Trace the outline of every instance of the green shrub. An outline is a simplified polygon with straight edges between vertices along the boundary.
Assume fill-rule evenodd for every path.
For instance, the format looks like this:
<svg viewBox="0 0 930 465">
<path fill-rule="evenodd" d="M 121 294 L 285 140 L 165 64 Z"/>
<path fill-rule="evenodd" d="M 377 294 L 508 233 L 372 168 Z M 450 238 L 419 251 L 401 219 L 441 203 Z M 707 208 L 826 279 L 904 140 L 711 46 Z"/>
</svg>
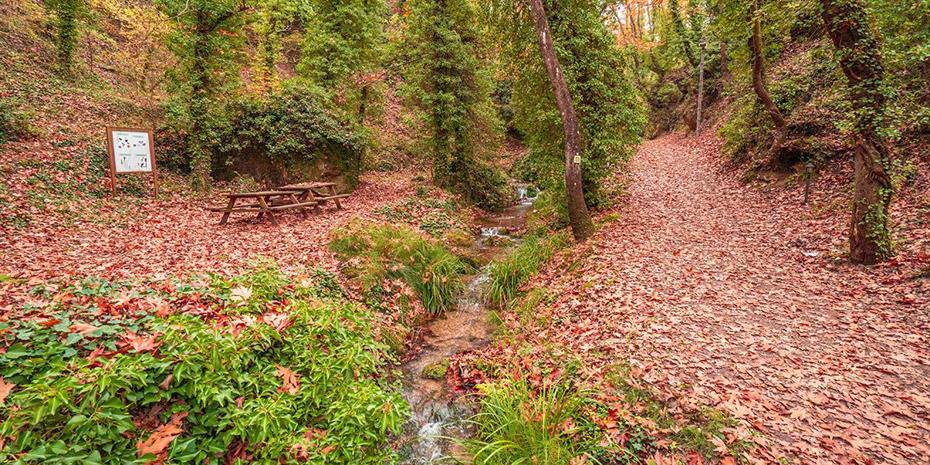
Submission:
<svg viewBox="0 0 930 465">
<path fill-rule="evenodd" d="M 288 172 L 299 165 L 311 166 L 323 161 L 338 169 L 352 186 L 357 183 L 361 168 L 363 154 L 369 144 L 363 129 L 344 120 L 339 111 L 329 106 L 322 97 L 301 88 L 293 88 L 265 99 L 249 99 L 239 102 L 233 109 L 233 120 L 229 137 L 220 148 L 222 166 L 234 165 L 238 162 L 249 163 L 259 158 L 272 166 L 266 176 L 271 178 L 281 172 Z M 282 179 L 270 179 L 279 183 Z"/>
<path fill-rule="evenodd" d="M 459 165 L 455 177 L 451 183 L 451 188 L 470 202 L 483 209 L 490 211 L 498 211 L 510 205 L 515 199 L 514 193 L 507 178 L 502 170 L 482 160 L 470 160 Z"/>
<path fill-rule="evenodd" d="M 0 98 L 0 144 L 10 141 L 18 140 L 32 135 L 35 131 L 30 124 L 29 117 L 18 109 L 10 100 L 4 98 Z"/>
<path fill-rule="evenodd" d="M 530 235 L 507 255 L 502 258 L 491 263 L 489 270 L 489 282 L 485 292 L 485 298 L 492 303 L 500 307 L 504 307 L 516 297 L 521 286 L 531 277 L 538 272 L 542 265 L 551 258 L 557 250 L 567 245 L 569 240 L 566 231 L 548 236 Z"/>
<path fill-rule="evenodd" d="M 424 189 L 416 195 L 380 208 L 375 211 L 378 216 L 390 222 L 398 222 L 413 225 L 435 237 L 440 237 L 450 231 L 466 229 L 467 225 L 469 212 L 462 203 L 453 199 L 443 199 L 437 195 L 431 195 L 429 190 Z"/>
<path fill-rule="evenodd" d="M 718 134 L 724 139 L 723 152 L 730 158 L 736 160 L 742 160 L 752 152 L 756 150 L 757 145 L 767 136 L 768 132 L 772 126 L 771 119 L 766 116 L 757 101 L 754 94 L 749 93 L 742 96 L 734 102 L 735 111 L 720 129 Z"/>
<path fill-rule="evenodd" d="M 565 194 L 564 187 L 557 187 L 539 192 L 538 196 L 534 204 L 534 209 L 530 213 L 527 219 L 527 227 L 529 231 L 545 231 L 562 229 L 569 225 L 568 219 L 567 202 Z"/>
<path fill-rule="evenodd" d="M 479 465 L 543 464 L 548 465 L 567 465 L 577 458 L 596 459 L 603 449 L 600 445 L 602 434 L 596 424 L 591 421 L 591 414 L 596 408 L 596 403 L 588 399 L 584 393 L 578 392 L 568 383 L 561 383 L 542 388 L 540 392 L 535 392 L 525 380 L 508 383 L 480 386 L 483 396 L 480 403 L 480 411 L 472 420 L 476 427 L 476 436 L 465 445 L 473 457 L 472 463 Z"/>
<path fill-rule="evenodd" d="M 424 367 L 421 373 L 421 376 L 428 379 L 439 380 L 443 379 L 449 367 L 450 363 L 448 359 L 444 358 L 440 360 L 430 364 Z"/>
<path fill-rule="evenodd" d="M 454 307 L 456 298 L 463 290 L 461 275 L 469 271 L 468 265 L 439 243 L 425 237 L 408 227 L 356 222 L 334 232 L 330 247 L 345 260 L 356 259 L 353 272 L 361 278 L 366 288 L 376 288 L 385 280 L 401 279 L 412 288 L 425 309 L 434 316 Z"/>
<path fill-rule="evenodd" d="M 67 290 L 70 304 L 58 303 L 56 317 L 41 323 L 26 321 L 3 323 L 0 337 L 6 352 L 0 354 L 0 377 L 16 386 L 0 410 L 0 437 L 8 439 L 0 454 L 3 463 L 95 463 L 118 464 L 150 462 L 152 455 L 138 456 L 137 446 L 167 428 L 179 427 L 165 450 L 166 463 L 219 464 L 226 456 L 251 456 L 255 463 L 311 462 L 383 464 L 391 453 L 385 445 L 389 434 L 397 433 L 407 408 L 401 397 L 385 389 L 377 379 L 386 348 L 373 337 L 369 312 L 338 298 L 320 299 L 330 286 L 323 275 L 295 285 L 269 267 L 251 275 L 224 282 L 216 278 L 209 289 L 175 282 L 168 306 L 194 305 L 199 314 L 158 317 L 146 312 L 99 310 L 114 307 L 113 294 L 120 292 L 121 300 L 155 296 L 102 281 L 89 282 Z M 79 323 L 94 325 L 83 334 L 72 326 Z"/>
</svg>

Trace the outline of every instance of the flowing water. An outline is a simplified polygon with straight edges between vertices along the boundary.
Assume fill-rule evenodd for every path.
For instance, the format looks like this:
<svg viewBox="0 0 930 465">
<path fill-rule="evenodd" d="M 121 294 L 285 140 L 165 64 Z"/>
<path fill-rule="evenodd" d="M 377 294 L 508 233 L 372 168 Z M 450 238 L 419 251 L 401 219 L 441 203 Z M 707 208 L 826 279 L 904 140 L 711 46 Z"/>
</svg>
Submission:
<svg viewBox="0 0 930 465">
<path fill-rule="evenodd" d="M 491 329 L 482 296 L 489 278 L 487 265 L 467 281 L 467 285 L 454 310 L 427 324 L 423 331 L 422 349 L 403 364 L 404 380 L 404 395 L 412 410 L 412 415 L 404 429 L 404 434 L 398 442 L 402 464 L 414 465 L 445 463 L 453 459 L 466 460 L 465 455 L 454 440 L 467 438 L 469 434 L 467 420 L 473 413 L 463 399 L 453 399 L 443 380 L 434 380 L 422 376 L 424 369 L 446 360 L 457 353 L 479 349 L 490 342 Z M 520 202 L 496 214 L 482 218 L 479 222 L 481 234 L 475 239 L 474 248 L 483 257 L 491 259 L 505 252 L 513 242 L 509 236 L 524 227 L 527 214 L 531 211 L 535 195 L 527 196 L 527 187 L 519 186 L 517 192 Z M 535 193 L 535 189 L 529 188 L 530 193 Z"/>
</svg>

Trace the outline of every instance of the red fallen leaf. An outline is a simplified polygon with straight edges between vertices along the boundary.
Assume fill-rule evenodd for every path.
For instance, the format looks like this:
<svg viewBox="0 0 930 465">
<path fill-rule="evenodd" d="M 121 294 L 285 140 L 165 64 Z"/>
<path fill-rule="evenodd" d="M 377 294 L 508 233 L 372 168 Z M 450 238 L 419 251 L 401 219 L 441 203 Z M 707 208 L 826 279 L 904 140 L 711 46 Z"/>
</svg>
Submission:
<svg viewBox="0 0 930 465">
<path fill-rule="evenodd" d="M 666 456 L 660 452 L 656 452 L 652 458 L 656 465 L 676 465 L 678 462 L 676 458 L 672 457 Z"/>
<path fill-rule="evenodd" d="M 701 454 L 694 451 L 690 451 L 686 456 L 686 465 L 704 465 L 705 462 L 703 457 Z"/>
<path fill-rule="evenodd" d="M 737 463 L 735 459 L 731 456 L 726 456 L 728 457 L 725 457 L 721 460 L 720 465 L 737 465 Z"/>
<path fill-rule="evenodd" d="M 326 435 L 326 431 L 321 429 L 311 427 L 305 432 L 304 437 L 306 440 L 323 439 Z"/>
<path fill-rule="evenodd" d="M 187 416 L 187 412 L 177 414 L 173 415 L 169 422 L 159 427 L 144 441 L 137 442 L 137 455 L 141 457 L 149 454 L 158 455 L 164 452 L 175 438 L 184 431 L 179 427 L 183 420 Z"/>
<path fill-rule="evenodd" d="M 61 320 L 54 318 L 48 317 L 50 318 L 44 318 L 36 321 L 37 324 L 44 327 L 48 328 L 53 326 L 59 323 Z"/>
<path fill-rule="evenodd" d="M 816 405 L 821 406 L 829 402 L 830 399 L 825 395 L 821 393 L 808 393 L 806 397 L 808 401 Z"/>
<path fill-rule="evenodd" d="M 115 300 L 111 304 L 115 307 L 122 307 L 132 302 L 135 298 L 128 293 L 124 292 Z"/>
<path fill-rule="evenodd" d="M 154 307 L 156 317 L 164 318 L 171 315 L 175 313 L 174 309 L 168 302 L 161 300 L 156 301 Z"/>
<path fill-rule="evenodd" d="M 336 446 L 334 445 L 330 445 L 325 447 L 321 450 L 321 454 L 323 455 L 326 455 L 330 453 L 334 450 Z"/>
<path fill-rule="evenodd" d="M 241 396 L 236 399 L 236 404 L 237 408 L 242 408 L 242 406 L 244 402 L 244 397 Z"/>
<path fill-rule="evenodd" d="M 100 328 L 89 324 L 83 323 L 75 323 L 70 326 L 69 330 L 73 333 L 77 333 L 85 336 L 89 336 Z"/>
<path fill-rule="evenodd" d="M 12 383 L 8 383 L 0 376 L 0 405 L 2 405 L 12 390 L 16 385 Z"/>
<path fill-rule="evenodd" d="M 99 346 L 98 346 L 89 354 L 87 358 L 88 362 L 93 363 L 91 364 L 95 363 L 96 359 L 104 354 L 104 348 Z"/>
<path fill-rule="evenodd" d="M 232 465 L 240 463 L 246 463 L 251 459 L 251 455 L 247 453 L 248 448 L 248 444 L 241 441 L 237 441 L 230 445 L 224 461 L 224 465 Z"/>
<path fill-rule="evenodd" d="M 289 327 L 290 327 L 293 322 L 289 314 L 283 313 L 268 312 L 262 315 L 260 319 L 266 324 L 275 328 L 279 332 L 283 331 Z"/>
<path fill-rule="evenodd" d="M 146 352 L 153 351 L 161 344 L 156 340 L 158 336 L 152 335 L 140 336 L 132 332 L 127 332 L 121 336 L 124 343 L 128 344 L 135 352 Z"/>
<path fill-rule="evenodd" d="M 162 383 L 159 384 L 159 387 L 164 390 L 168 390 L 173 379 L 173 374 L 169 374 Z"/>
<path fill-rule="evenodd" d="M 293 371 L 283 366 L 277 365 L 277 372 L 282 378 L 282 386 L 277 390 L 280 392 L 286 392 L 290 394 L 296 394 L 299 390 L 300 386 L 299 381 L 299 374 L 294 373 Z"/>
<path fill-rule="evenodd" d="M 305 461 L 309 459 L 309 453 L 307 449 L 303 444 L 298 443 L 291 446 L 291 450 L 295 457 L 299 460 Z"/>
</svg>

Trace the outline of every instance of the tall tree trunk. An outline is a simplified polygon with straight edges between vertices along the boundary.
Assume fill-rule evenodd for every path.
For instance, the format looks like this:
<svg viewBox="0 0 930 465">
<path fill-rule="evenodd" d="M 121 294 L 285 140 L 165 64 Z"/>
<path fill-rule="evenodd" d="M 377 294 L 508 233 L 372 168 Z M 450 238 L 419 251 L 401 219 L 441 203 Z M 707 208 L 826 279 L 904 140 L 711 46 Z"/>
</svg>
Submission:
<svg viewBox="0 0 930 465">
<path fill-rule="evenodd" d="M 884 121 L 886 99 L 882 90 L 884 73 L 878 40 L 870 28 L 871 23 L 861 0 L 821 0 L 823 20 L 834 45 L 843 71 L 847 78 L 852 106 L 855 111 L 854 192 L 850 229 L 850 258 L 855 263 L 872 264 L 891 255 L 890 234 L 888 222 L 888 211 L 892 200 L 893 188 L 886 169 L 890 156 L 890 151 L 878 131 Z"/>
<path fill-rule="evenodd" d="M 570 225 L 576 241 L 581 242 L 587 239 L 593 232 L 593 224 L 584 199 L 581 160 L 581 137 L 577 118 L 566 81 L 554 49 L 550 29 L 542 0 L 529 0 L 539 47 L 549 79 L 553 89 L 563 125 L 565 154 L 565 181 Z"/>
<path fill-rule="evenodd" d="M 207 24 L 206 14 L 198 10 L 197 17 L 197 26 L 194 32 L 193 59 L 191 66 L 191 91 L 189 103 L 190 133 L 190 163 L 193 188 L 199 192 L 206 192 L 210 190 L 211 184 L 210 179 L 212 168 L 212 155 L 209 149 L 206 133 L 208 130 L 205 123 L 208 118 L 209 106 L 210 73 L 207 67 L 210 51 L 208 34 L 211 29 Z"/>
<path fill-rule="evenodd" d="M 725 40 L 722 36 L 719 43 L 720 69 L 721 75 L 724 80 L 728 80 L 730 76 L 730 73 L 728 65 L 728 54 L 727 45 Z"/>
<path fill-rule="evenodd" d="M 686 59 L 693 69 L 697 64 L 692 47 L 690 36 L 681 17 L 678 0 L 670 0 L 670 10 L 674 29 L 681 43 Z"/>
<path fill-rule="evenodd" d="M 721 78 L 724 80 L 729 80 L 730 74 L 728 63 L 729 59 L 726 38 L 722 36 L 719 39 L 719 50 L 720 68 Z M 712 11 L 717 18 L 721 17 L 723 13 L 723 8 L 720 2 L 715 2 Z"/>
<path fill-rule="evenodd" d="M 702 36 L 700 40 L 699 78 L 696 111 L 696 132 L 700 133 L 702 126 L 703 94 L 704 86 L 704 73 L 706 49 L 706 37 L 703 36 L 704 32 L 702 30 Z"/>
<path fill-rule="evenodd" d="M 750 12 L 751 33 L 750 38 L 750 48 L 753 62 L 752 66 L 753 88 L 758 98 L 769 114 L 778 129 L 782 131 L 787 125 L 784 117 L 772 100 L 765 86 L 764 75 L 764 63 L 760 17 L 759 0 L 753 0 Z"/>
</svg>

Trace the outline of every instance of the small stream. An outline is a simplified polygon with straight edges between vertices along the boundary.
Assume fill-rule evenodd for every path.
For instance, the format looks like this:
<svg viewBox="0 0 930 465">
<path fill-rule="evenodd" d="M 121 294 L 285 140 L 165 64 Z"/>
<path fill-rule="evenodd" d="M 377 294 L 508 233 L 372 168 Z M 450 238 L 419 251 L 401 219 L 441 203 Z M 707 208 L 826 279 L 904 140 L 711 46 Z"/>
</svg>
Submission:
<svg viewBox="0 0 930 465">
<path fill-rule="evenodd" d="M 445 463 L 457 460 L 467 461 L 467 457 L 454 440 L 469 437 L 467 419 L 475 412 L 461 399 L 454 399 L 443 381 L 422 377 L 423 370 L 458 353 L 479 349 L 490 343 L 492 329 L 488 320 L 488 312 L 483 301 L 484 288 L 488 281 L 488 267 L 484 266 L 475 275 L 466 279 L 467 285 L 454 310 L 426 324 L 423 330 L 422 350 L 402 365 L 404 376 L 404 396 L 412 408 L 412 414 L 404 428 L 404 433 L 398 441 L 401 463 L 407 465 L 420 465 Z M 473 247 L 480 255 L 489 260 L 506 252 L 516 241 L 510 237 L 510 233 L 523 229 L 527 214 L 532 210 L 536 190 L 522 186 L 517 187 L 518 203 L 502 211 L 479 220 L 480 234 L 476 237 Z"/>
</svg>

